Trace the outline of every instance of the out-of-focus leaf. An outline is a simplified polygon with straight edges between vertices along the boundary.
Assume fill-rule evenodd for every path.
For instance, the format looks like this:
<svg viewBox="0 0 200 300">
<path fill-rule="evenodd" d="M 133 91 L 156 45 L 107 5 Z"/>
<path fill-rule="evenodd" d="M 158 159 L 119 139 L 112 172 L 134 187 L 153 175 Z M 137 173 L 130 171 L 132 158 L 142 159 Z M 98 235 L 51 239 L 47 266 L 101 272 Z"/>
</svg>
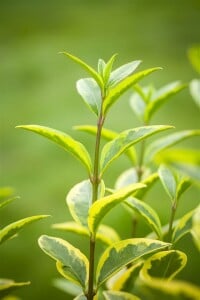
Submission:
<svg viewBox="0 0 200 300">
<path fill-rule="evenodd" d="M 143 100 L 140 94 L 139 94 L 135 92 L 135 93 L 131 95 L 130 101 L 130 105 L 132 109 L 138 118 L 143 122 L 144 121 L 144 117 L 146 106 L 146 104 Z"/>
<path fill-rule="evenodd" d="M 87 300 L 86 296 L 83 294 L 78 295 L 75 299 L 74 297 L 74 300 Z M 94 297 L 94 299 L 95 299 L 95 298 Z"/>
<path fill-rule="evenodd" d="M 53 285 L 57 288 L 63 291 L 64 292 L 69 294 L 75 296 L 79 295 L 82 291 L 81 287 L 78 285 L 63 278 L 58 278 L 53 280 Z"/>
<path fill-rule="evenodd" d="M 142 191 L 143 190 L 138 191 L 140 190 L 134 192 L 133 195 L 135 197 L 139 199 L 143 199 L 145 195 L 150 189 L 153 185 L 158 179 L 158 173 L 153 173 L 151 174 L 147 177 L 141 181 L 142 183 L 146 185 L 146 188 Z"/>
<path fill-rule="evenodd" d="M 21 128 L 26 130 L 31 131 L 45 137 L 54 142 L 63 148 L 67 151 L 68 151 L 81 161 L 90 173 L 92 168 L 92 165 L 90 157 L 88 152 L 84 146 L 84 145 L 79 142 L 75 140 L 70 136 L 62 132 L 48 127 L 36 125 L 20 125 L 22 126 L 17 126 L 17 128 Z"/>
<path fill-rule="evenodd" d="M 12 187 L 5 186 L 7 187 L 0 187 L 0 200 L 3 200 L 1 199 L 5 200 L 5 199 L 13 197 L 14 191 Z"/>
<path fill-rule="evenodd" d="M 77 63 L 84 69 L 88 72 L 87 73 L 91 75 L 96 81 L 101 88 L 103 88 L 103 81 L 100 75 L 91 67 L 83 61 L 77 57 L 73 55 L 66 52 L 60 52 L 65 55 Z"/>
<path fill-rule="evenodd" d="M 171 170 L 164 165 L 161 165 L 158 171 L 159 176 L 162 184 L 165 190 L 169 197 L 170 197 L 171 201 L 175 201 L 174 200 L 176 197 L 177 184 L 174 175 Z"/>
<path fill-rule="evenodd" d="M 102 78 L 103 76 L 103 72 L 106 65 L 105 61 L 103 59 L 99 59 L 98 62 L 98 72 L 101 76 Z"/>
<path fill-rule="evenodd" d="M 137 184 L 128 185 L 130 186 L 121 189 L 111 195 L 105 197 L 93 203 L 89 211 L 88 223 L 89 229 L 93 236 L 94 234 L 95 236 L 98 227 L 103 217 L 115 206 L 131 195 L 135 190 L 146 187 L 144 185 L 140 183 L 135 183 Z"/>
<path fill-rule="evenodd" d="M 147 126 L 135 128 L 127 130 L 126 130 L 121 133 L 113 140 L 109 142 L 103 147 L 100 160 L 101 174 L 103 174 L 103 173 L 111 162 L 118 157 L 133 145 L 153 135 L 162 131 L 167 130 L 172 128 L 172 126 L 162 125 L 156 125 L 152 126 Z"/>
<path fill-rule="evenodd" d="M 88 279 L 89 264 L 88 260 L 85 256 L 80 250 L 76 248 L 66 241 L 62 239 L 45 235 L 43 235 L 38 240 L 40 248 L 48 255 L 56 261 L 56 265 L 58 270 L 60 274 L 69 280 L 75 283 L 81 285 L 85 289 L 87 285 Z"/>
<path fill-rule="evenodd" d="M 136 296 L 126 292 L 114 291 L 104 291 L 103 294 L 105 298 L 105 300 L 139 300 L 141 299 Z"/>
<path fill-rule="evenodd" d="M 0 278 L 0 297 L 1 299 L 15 290 L 22 287 L 26 286 L 30 284 L 30 282 L 16 282 L 10 279 L 6 279 Z"/>
<path fill-rule="evenodd" d="M 96 276 L 97 288 L 102 284 L 109 278 L 129 263 L 134 261 L 142 257 L 147 254 L 157 251 L 161 250 L 169 246 L 170 244 L 155 240 L 151 240 L 141 238 L 129 239 L 118 242 L 107 248 L 100 258 L 97 267 Z"/>
<path fill-rule="evenodd" d="M 8 199 L 4 201 L 0 202 L 0 208 L 2 208 L 7 205 L 14 201 L 15 200 L 20 198 L 18 197 L 14 197 L 9 199 Z"/>
<path fill-rule="evenodd" d="M 145 122 L 149 122 L 152 116 L 155 112 L 161 106 L 172 96 L 176 94 L 186 87 L 187 86 L 186 84 L 182 84 L 178 81 L 168 84 L 155 92 L 152 97 L 151 101 L 149 101 L 146 109 L 144 118 Z"/>
<path fill-rule="evenodd" d="M 140 217 L 142 217 L 148 226 L 155 231 L 159 239 L 162 239 L 162 232 L 160 220 L 156 212 L 151 206 L 146 203 L 135 198 L 129 197 L 126 201 L 125 199 L 125 204 L 130 208 L 138 213 Z"/>
<path fill-rule="evenodd" d="M 107 86 L 107 84 L 109 80 L 113 64 L 116 58 L 117 54 L 114 54 L 109 60 L 106 65 L 103 71 L 103 77 L 105 86 Z"/>
<path fill-rule="evenodd" d="M 122 173 L 120 175 L 117 179 L 115 185 L 116 190 L 117 190 L 124 187 L 134 183 L 137 183 L 138 181 L 138 177 L 136 168 L 131 168 L 127 170 L 126 170 Z"/>
<path fill-rule="evenodd" d="M 176 195 L 176 198 L 179 199 L 180 197 L 192 184 L 191 180 L 188 178 L 182 178 L 178 183 Z"/>
<path fill-rule="evenodd" d="M 0 231 L 0 244 L 4 242 L 14 236 L 22 229 L 26 226 L 34 222 L 45 218 L 50 216 L 47 215 L 39 215 L 35 216 L 27 217 L 23 219 L 21 219 L 8 225 L 2 229 Z"/>
<path fill-rule="evenodd" d="M 200 74 L 200 45 L 195 45 L 191 47 L 190 47 L 188 51 L 188 56 L 191 63 L 194 69 Z"/>
<path fill-rule="evenodd" d="M 182 162 L 186 163 L 200 166 L 200 151 L 196 149 L 184 148 L 173 148 L 171 149 L 167 149 L 162 151 L 155 156 L 155 160 L 157 164 L 165 163 Z"/>
<path fill-rule="evenodd" d="M 183 163 L 179 163 L 173 162 L 171 165 L 174 167 L 180 172 L 187 176 L 188 176 L 193 179 L 199 183 L 200 181 L 200 166 L 193 165 L 191 164 Z"/>
<path fill-rule="evenodd" d="M 192 96 L 199 108 L 200 108 L 200 80 L 198 79 L 194 79 L 190 82 L 189 89 L 190 87 L 190 92 Z"/>
<path fill-rule="evenodd" d="M 153 255 L 144 262 L 143 266 L 140 271 L 140 278 L 145 281 L 146 280 L 150 280 L 155 278 L 164 279 L 164 278 L 170 280 L 176 276 L 184 267 L 186 264 L 187 260 L 187 256 L 183 252 L 176 250 L 170 250 L 168 251 L 162 251 Z"/>
<path fill-rule="evenodd" d="M 109 109 L 123 93 L 124 93 L 132 86 L 140 80 L 153 72 L 162 69 L 160 68 L 151 68 L 137 73 L 125 78 L 119 83 L 111 89 L 107 96 L 104 100 L 103 107 L 103 114 L 105 115 Z"/>
<path fill-rule="evenodd" d="M 118 68 L 111 73 L 110 78 L 108 83 L 110 87 L 113 87 L 121 81 L 128 77 L 130 75 L 134 72 L 141 62 L 140 60 L 136 60 L 138 61 L 133 61 L 121 66 L 121 67 Z"/>
<path fill-rule="evenodd" d="M 195 243 L 199 251 L 200 251 L 200 206 L 198 206 L 195 210 L 193 215 L 192 224 L 193 222 L 192 230 L 191 232 Z"/>
<path fill-rule="evenodd" d="M 96 82 L 93 78 L 84 78 L 79 80 L 78 79 L 76 86 L 78 92 L 83 99 L 84 101 L 91 110 L 93 112 L 98 116 L 100 114 L 102 98 L 101 100 L 101 91 L 97 83 Z"/>
<path fill-rule="evenodd" d="M 200 130 L 186 130 L 184 131 L 180 131 L 169 135 L 162 138 L 158 139 L 150 144 L 147 148 L 146 152 L 145 153 L 145 163 L 147 163 L 151 161 L 157 153 L 182 141 L 188 138 L 195 136 L 199 136 L 200 134 Z"/>
</svg>

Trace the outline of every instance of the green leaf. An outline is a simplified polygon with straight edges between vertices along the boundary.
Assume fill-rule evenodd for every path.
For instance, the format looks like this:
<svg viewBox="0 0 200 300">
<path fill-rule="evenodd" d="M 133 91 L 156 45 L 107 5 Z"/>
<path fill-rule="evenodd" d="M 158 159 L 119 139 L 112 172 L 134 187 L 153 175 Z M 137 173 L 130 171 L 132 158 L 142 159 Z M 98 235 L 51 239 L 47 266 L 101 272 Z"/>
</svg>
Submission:
<svg viewBox="0 0 200 300">
<path fill-rule="evenodd" d="M 105 197 L 93 203 L 89 211 L 88 223 L 89 229 L 92 235 L 95 235 L 98 227 L 103 217 L 115 206 L 121 202 L 129 196 L 136 190 L 144 187 L 146 186 L 140 183 L 136 183 L 138 184 L 133 184 L 119 190 L 113 194 Z"/>
<path fill-rule="evenodd" d="M 0 204 L 0 208 L 2 208 L 7 205 L 14 201 L 15 200 L 20 198 L 18 197 L 14 197 L 12 198 L 11 198 L 1 202 Z"/>
<path fill-rule="evenodd" d="M 171 149 L 167 149 L 163 151 L 162 151 L 156 155 L 155 160 L 157 164 L 165 163 L 182 162 L 195 165 L 199 165 L 200 167 L 200 151 L 196 149 L 184 148 L 173 148 Z"/>
<path fill-rule="evenodd" d="M 136 115 L 139 119 L 140 120 L 143 122 L 144 122 L 144 116 L 146 107 L 146 103 L 145 102 L 141 96 L 141 95 L 135 92 L 135 93 L 132 94 L 130 98 L 130 105 L 132 109 Z"/>
<path fill-rule="evenodd" d="M 191 180 L 188 178 L 182 178 L 178 183 L 176 194 L 176 198 L 179 199 L 181 196 L 192 184 Z"/>
<path fill-rule="evenodd" d="M 167 251 L 162 251 L 153 255 L 145 261 L 141 270 L 140 271 L 140 278 L 145 281 L 146 279 L 149 280 L 156 278 L 160 278 L 159 279 L 163 278 L 170 280 L 176 276 L 184 267 L 186 264 L 187 260 L 187 256 L 183 252 L 176 250 L 171 250 Z"/>
<path fill-rule="evenodd" d="M 160 125 L 157 125 L 153 126 L 147 126 L 135 128 L 127 130 L 126 130 L 121 133 L 113 140 L 109 142 L 103 147 L 100 160 L 101 174 L 103 174 L 103 173 L 111 162 L 118 157 L 123 153 L 130 147 L 135 144 L 155 134 L 165 130 L 170 129 L 173 127 L 171 126 Z"/>
<path fill-rule="evenodd" d="M 160 220 L 156 212 L 151 206 L 146 203 L 136 199 L 136 198 L 129 197 L 126 201 L 125 199 L 125 204 L 130 208 L 138 213 L 144 220 L 149 227 L 154 231 L 155 231 L 159 239 L 162 239 L 162 230 Z"/>
<path fill-rule="evenodd" d="M 90 207 L 92 203 L 92 193 L 93 195 L 92 189 L 92 185 L 90 181 L 91 180 L 85 180 L 75 185 L 69 192 L 66 198 L 67 204 L 69 208 L 71 214 L 74 220 L 79 224 L 87 227 L 88 225 L 87 218 L 88 220 L 88 212 Z M 99 193 L 98 197 L 100 198 L 104 196 L 105 188 L 103 181 L 102 180 L 99 186 Z"/>
<path fill-rule="evenodd" d="M 44 218 L 49 217 L 48 215 L 38 215 L 36 216 L 26 217 L 26 218 L 19 220 L 8 225 L 2 229 L 0 231 L 0 244 L 1 244 L 12 237 L 13 237 L 22 229 L 26 226 L 34 222 Z"/>
<path fill-rule="evenodd" d="M 200 107 L 200 80 L 198 79 L 193 79 L 190 83 L 189 87 L 190 91 L 191 94 L 197 105 Z"/>
<path fill-rule="evenodd" d="M 98 72 L 101 76 L 102 78 L 103 76 L 103 72 L 106 65 L 105 61 L 103 59 L 99 59 L 98 62 Z"/>
<path fill-rule="evenodd" d="M 147 280 L 146 279 L 143 290 L 141 286 L 140 287 L 141 291 L 142 289 L 142 296 L 144 299 L 153 300 L 185 300 L 199 300 L 200 298 L 200 290 L 198 287 L 187 282 L 175 280 L 170 281 L 161 279 L 155 279 L 153 280 Z"/>
<path fill-rule="evenodd" d="M 172 237 L 172 242 L 175 243 L 188 233 L 191 233 L 193 229 L 193 218 L 195 214 L 199 209 L 199 207 L 195 208 L 197 209 L 191 211 L 186 214 L 181 218 L 179 219 L 177 224 L 174 229 Z"/>
<path fill-rule="evenodd" d="M 155 112 L 161 106 L 172 96 L 176 94 L 182 90 L 188 85 L 184 84 L 181 84 L 180 81 L 176 81 L 169 84 L 168 84 L 155 92 L 152 97 L 151 101 L 149 101 L 146 109 L 144 118 L 145 122 L 149 122 L 152 116 Z"/>
<path fill-rule="evenodd" d="M 116 231 L 111 227 L 104 225 L 100 225 L 97 232 L 96 239 L 99 240 L 107 245 L 110 245 L 120 240 L 120 238 Z M 66 222 L 64 223 L 54 224 L 52 227 L 59 230 L 64 231 L 66 231 L 89 237 L 90 236 L 89 231 L 86 227 L 80 225 L 75 222 Z"/>
<path fill-rule="evenodd" d="M 158 177 L 159 177 L 157 172 L 150 174 L 149 176 L 143 179 L 142 180 L 141 182 L 146 185 L 146 188 L 142 190 L 137 190 L 139 191 L 134 192 L 133 196 L 139 199 L 143 199 L 145 195 L 150 189 L 153 185 L 158 179 Z"/>
<path fill-rule="evenodd" d="M 200 182 L 200 167 L 195 165 L 184 163 L 179 163 L 173 162 L 172 165 L 174 167 L 180 172 L 185 175 L 188 176 L 198 182 Z"/>
<path fill-rule="evenodd" d="M 74 282 L 80 285 L 85 289 L 87 285 L 88 277 L 89 262 L 85 256 L 80 250 L 76 248 L 66 241 L 62 239 L 54 237 L 43 235 L 38 240 L 40 248 L 48 255 L 52 258 L 57 261 L 57 268 L 61 275 L 69 280 Z"/>
<path fill-rule="evenodd" d="M 4 199 L 2 200 L 4 200 L 13 196 L 14 192 L 13 188 L 9 187 L 5 186 L 7 187 L 0 187 L 0 200 Z"/>
<path fill-rule="evenodd" d="M 106 86 L 109 80 L 113 64 L 116 58 L 117 54 L 114 54 L 107 63 L 103 71 L 103 77 L 105 86 Z"/>
<path fill-rule="evenodd" d="M 90 157 L 88 152 L 84 146 L 79 142 L 75 140 L 71 137 L 63 132 L 62 132 L 48 127 L 36 125 L 23 125 L 21 126 L 17 126 L 17 128 L 21 128 L 26 130 L 31 131 L 45 137 L 54 142 L 63 148 L 64 148 L 64 150 L 68 151 L 72 154 L 82 162 L 89 172 L 91 172 L 92 166 Z"/>
<path fill-rule="evenodd" d="M 195 209 L 192 220 L 193 222 L 192 226 L 192 230 L 191 232 L 195 243 L 199 251 L 200 251 L 200 206 L 199 206 Z"/>
<path fill-rule="evenodd" d="M 15 290 L 22 287 L 26 286 L 30 284 L 30 282 L 16 282 L 10 279 L 4 279 L 0 278 L 0 297 L 1 299 L 5 296 L 9 294 Z"/>
<path fill-rule="evenodd" d="M 60 53 L 65 55 L 80 65 L 83 69 L 87 71 L 87 73 L 93 77 L 100 87 L 101 88 L 103 88 L 103 81 L 100 75 L 91 67 L 83 61 L 77 57 L 73 55 L 66 52 L 60 52 Z"/>
<path fill-rule="evenodd" d="M 126 292 L 112 291 L 104 291 L 103 294 L 105 298 L 105 300 L 139 300 L 141 299 L 136 296 L 131 294 L 130 294 Z"/>
<path fill-rule="evenodd" d="M 103 114 L 105 115 L 110 107 L 115 103 L 117 99 L 131 87 L 140 80 L 146 76 L 150 74 L 155 71 L 162 69 L 160 68 L 152 68 L 144 71 L 139 72 L 130 76 L 131 77 L 127 77 L 124 79 L 118 84 L 111 89 L 107 96 L 104 100 L 103 107 Z M 110 86 L 111 82 L 111 80 L 109 83 Z"/>
<path fill-rule="evenodd" d="M 85 78 L 77 81 L 76 87 L 78 92 L 88 106 L 91 110 L 93 112 L 98 116 L 100 114 L 102 98 L 101 100 L 101 91 L 98 85 L 94 79 L 92 78 Z"/>
<path fill-rule="evenodd" d="M 138 61 L 133 61 L 121 66 L 121 67 L 118 68 L 111 73 L 109 81 L 109 86 L 112 87 L 113 87 L 120 82 L 126 78 L 134 72 L 141 62 L 140 60 L 136 60 Z"/>
<path fill-rule="evenodd" d="M 161 151 L 178 143 L 188 138 L 200 135 L 200 130 L 186 130 L 184 131 L 180 131 L 169 135 L 159 139 L 151 143 L 148 147 L 145 154 L 145 163 L 147 163 L 151 161 L 155 156 L 155 155 Z"/>
<path fill-rule="evenodd" d="M 131 168 L 127 170 L 126 170 L 122 173 L 120 175 L 117 179 L 115 185 L 115 189 L 117 189 L 117 190 L 124 187 L 129 185 L 133 183 L 137 183 L 138 181 L 138 177 L 136 168 Z"/>
<path fill-rule="evenodd" d="M 97 267 L 96 276 L 97 288 L 102 284 L 109 278 L 117 272 L 122 268 L 128 264 L 144 256 L 153 252 L 158 251 L 165 248 L 169 246 L 170 244 L 155 240 L 146 239 L 142 238 L 138 238 L 134 239 L 129 239 L 121 241 L 107 248 L 100 258 Z"/>
<path fill-rule="evenodd" d="M 191 63 L 194 69 L 200 74 L 200 45 L 195 45 L 191 47 L 190 47 L 188 51 L 188 56 Z"/>
<path fill-rule="evenodd" d="M 86 296 L 83 294 L 78 295 L 75 299 L 74 297 L 74 300 L 87 300 Z M 95 298 L 94 297 L 94 299 L 95 299 Z"/>
<path fill-rule="evenodd" d="M 171 170 L 164 165 L 161 165 L 158 171 L 159 177 L 164 188 L 166 192 L 172 201 L 176 198 L 176 194 L 177 186 L 176 180 L 173 173 L 172 174 Z"/>
<path fill-rule="evenodd" d="M 69 294 L 75 296 L 79 295 L 82 291 L 82 290 L 79 285 L 78 285 L 63 278 L 58 278 L 53 280 L 53 285 L 57 288 L 63 291 L 64 292 Z"/>
</svg>

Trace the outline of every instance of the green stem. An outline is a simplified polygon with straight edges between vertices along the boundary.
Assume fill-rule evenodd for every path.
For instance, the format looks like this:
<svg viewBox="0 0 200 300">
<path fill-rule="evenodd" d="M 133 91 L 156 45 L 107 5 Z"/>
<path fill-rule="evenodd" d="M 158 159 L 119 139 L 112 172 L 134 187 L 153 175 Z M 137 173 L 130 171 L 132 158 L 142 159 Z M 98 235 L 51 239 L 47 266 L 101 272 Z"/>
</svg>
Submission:
<svg viewBox="0 0 200 300">
<path fill-rule="evenodd" d="M 93 189 L 92 203 L 94 203 L 98 198 L 98 187 L 101 179 L 99 177 L 99 159 L 100 149 L 101 133 L 104 121 L 104 117 L 101 111 L 98 121 L 97 126 L 96 143 L 95 148 L 94 165 L 93 176 L 91 177 L 91 181 Z M 88 300 L 92 300 L 96 293 L 94 289 L 94 272 L 95 252 L 95 246 L 96 242 L 94 237 L 92 235 L 90 238 L 90 246 L 89 267 L 89 275 L 88 288 L 88 292 L 86 296 Z"/>
<path fill-rule="evenodd" d="M 169 227 L 167 237 L 168 241 L 171 242 L 172 238 L 173 228 L 173 224 L 174 220 L 177 207 L 177 199 L 174 199 L 174 201 L 171 208 L 171 214 L 169 223 Z"/>
</svg>

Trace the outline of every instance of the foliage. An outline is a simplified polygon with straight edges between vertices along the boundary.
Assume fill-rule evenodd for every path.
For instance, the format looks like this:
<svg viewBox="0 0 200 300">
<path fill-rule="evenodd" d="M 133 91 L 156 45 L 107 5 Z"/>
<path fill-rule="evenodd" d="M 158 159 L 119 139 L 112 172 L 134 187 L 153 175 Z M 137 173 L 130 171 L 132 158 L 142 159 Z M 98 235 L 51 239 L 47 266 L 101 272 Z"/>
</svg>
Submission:
<svg viewBox="0 0 200 300">
<path fill-rule="evenodd" d="M 33 216 L 22 219 L 12 223 L 0 229 L 0 243 L 1 244 L 6 241 L 17 236 L 18 232 L 28 225 L 36 221 L 48 217 L 45 215 L 36 215 L 38 216 Z M 6 300 L 17 300 L 18 298 L 10 295 L 13 291 L 19 288 L 26 286 L 30 284 L 30 282 L 15 282 L 14 280 L 5 278 L 0 278 L 0 299 Z M 13 196 L 13 192 L 12 188 L 8 187 L 3 187 L 1 188 L 0 189 L 0 208 L 2 208 L 18 198 Z"/>
<path fill-rule="evenodd" d="M 68 242 L 58 237 L 43 235 L 39 238 L 39 246 L 48 255 L 56 261 L 57 271 L 66 279 L 61 281 L 57 280 L 55 284 L 63 290 L 67 291 L 77 299 L 87 300 L 100 299 L 200 299 L 200 288 L 187 283 L 173 279 L 185 266 L 187 259 L 186 254 L 176 248 L 178 240 L 188 233 L 192 234 L 196 245 L 199 249 L 199 206 L 175 222 L 175 216 L 180 198 L 192 184 L 199 181 L 199 164 L 189 161 L 187 168 L 181 159 L 177 160 L 176 156 L 184 153 L 184 149 L 176 149 L 175 157 L 172 147 L 183 140 L 200 135 L 200 130 L 188 130 L 175 132 L 158 138 L 154 141 L 146 144 L 150 137 L 174 128 L 168 125 L 149 125 L 155 112 L 159 110 L 166 101 L 188 86 L 177 81 L 166 85 L 158 90 L 151 86 L 142 87 L 138 81 L 161 68 L 151 68 L 143 71 L 135 72 L 141 61 L 134 61 L 113 70 L 116 54 L 107 62 L 99 58 L 97 71 L 82 60 L 64 51 L 65 55 L 85 70 L 90 77 L 81 79 L 77 83 L 77 90 L 90 111 L 95 114 L 97 121 L 97 126 L 85 125 L 76 127 L 76 129 L 95 135 L 95 144 L 94 155 L 91 155 L 83 144 L 64 133 L 51 128 L 35 125 L 22 125 L 18 127 L 38 134 L 54 142 L 75 156 L 85 167 L 88 177 L 71 188 L 66 197 L 66 202 L 73 221 L 53 225 L 57 229 L 75 233 L 78 237 L 87 236 L 90 251 L 88 256 Z M 115 206 L 120 204 L 125 206 L 133 219 L 134 227 L 132 231 L 135 232 L 138 219 L 145 221 L 153 232 L 148 237 L 136 238 L 134 235 L 128 239 L 121 239 L 115 230 L 102 224 L 104 218 Z M 126 91 L 133 88 L 133 93 L 130 100 L 131 107 L 136 114 L 143 123 L 141 127 L 131 128 L 119 133 L 104 128 L 104 123 L 112 107 Z M 150 189 L 156 180 L 160 181 L 170 200 L 171 212 L 168 225 L 163 227 L 158 213 L 148 204 L 144 202 L 145 193 Z M 116 181 L 114 188 L 107 187 L 104 181 L 104 174 L 109 168 L 110 164 L 124 153 L 130 160 L 131 168 L 122 173 Z M 99 255 L 95 248 L 99 242 L 103 242 L 104 250 Z M 135 145 L 141 143 L 141 151 L 136 151 Z M 106 139 L 105 145 L 101 146 L 101 139 Z"/>
</svg>

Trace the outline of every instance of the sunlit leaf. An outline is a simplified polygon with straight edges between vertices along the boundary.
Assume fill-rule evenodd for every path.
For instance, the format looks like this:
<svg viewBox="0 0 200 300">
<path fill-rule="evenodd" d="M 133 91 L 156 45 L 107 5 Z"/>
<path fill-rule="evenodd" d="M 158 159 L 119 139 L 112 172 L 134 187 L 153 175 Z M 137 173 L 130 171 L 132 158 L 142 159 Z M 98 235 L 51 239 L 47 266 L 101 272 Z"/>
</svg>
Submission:
<svg viewBox="0 0 200 300">
<path fill-rule="evenodd" d="M 186 131 L 181 131 L 170 134 L 153 142 L 149 145 L 148 146 L 145 155 L 145 162 L 148 162 L 152 160 L 156 154 L 163 150 L 176 144 L 188 138 L 195 136 L 199 136 L 200 134 L 200 130 L 184 130 Z"/>
<path fill-rule="evenodd" d="M 9 294 L 15 290 L 22 287 L 26 286 L 30 284 L 30 282 L 16 282 L 10 279 L 6 279 L 0 278 L 0 297 L 1 299 L 5 296 Z"/>
<path fill-rule="evenodd" d="M 104 82 L 105 85 L 106 87 L 109 80 L 113 64 L 116 58 L 117 54 L 114 54 L 109 60 L 106 65 L 103 71 L 103 74 Z"/>
<path fill-rule="evenodd" d="M 85 289 L 87 285 L 88 278 L 88 274 L 89 262 L 85 256 L 80 250 L 76 248 L 66 241 L 62 239 L 54 237 L 43 235 L 38 240 L 40 248 L 48 255 L 52 258 L 57 261 L 57 268 L 61 275 L 65 277 L 69 280 L 74 282 L 80 285 Z"/>
<path fill-rule="evenodd" d="M 17 126 L 17 128 L 21 128 L 26 130 L 31 131 L 45 137 L 54 142 L 63 148 L 64 148 L 64 150 L 68 151 L 72 154 L 82 162 L 89 172 L 91 172 L 92 166 L 90 157 L 88 152 L 84 146 L 84 145 L 74 139 L 65 133 L 48 127 L 36 125 L 23 125 L 21 126 Z"/>
<path fill-rule="evenodd" d="M 53 285 L 57 288 L 64 292 L 69 294 L 75 296 L 79 295 L 82 291 L 81 287 L 78 285 L 63 278 L 58 278 L 53 280 Z"/>
<path fill-rule="evenodd" d="M 171 127 L 173 126 L 159 125 L 155 125 L 153 126 L 149 126 L 139 127 L 127 130 L 126 130 L 121 133 L 113 140 L 109 142 L 103 147 L 101 155 L 100 163 L 101 169 L 101 173 L 103 173 L 111 162 L 118 157 L 123 153 L 130 147 L 135 144 L 155 134 L 165 130 L 173 128 Z"/>
<path fill-rule="evenodd" d="M 65 55 L 80 65 L 83 69 L 87 71 L 87 73 L 91 75 L 96 81 L 101 88 L 103 87 L 103 82 L 101 76 L 91 67 L 83 61 L 77 57 L 73 55 L 66 52 L 60 52 Z"/>
<path fill-rule="evenodd" d="M 156 212 L 151 206 L 146 203 L 135 198 L 129 197 L 124 203 L 130 208 L 139 214 L 144 220 L 148 226 L 155 231 L 159 239 L 162 239 L 162 232 L 160 220 Z"/>
<path fill-rule="evenodd" d="M 8 225 L 0 230 L 0 244 L 4 242 L 14 236 L 22 229 L 26 226 L 34 222 L 45 218 L 50 216 L 46 215 L 37 215 L 35 216 L 27 217 L 23 219 L 21 219 Z"/>
<path fill-rule="evenodd" d="M 90 109 L 98 116 L 100 112 L 101 108 L 101 100 L 102 102 L 101 95 L 101 91 L 98 85 L 94 79 L 92 78 L 84 78 L 79 80 L 78 79 L 76 86 L 78 92 Z"/>
<path fill-rule="evenodd" d="M 176 193 L 177 185 L 175 177 L 171 170 L 164 165 L 161 165 L 158 171 L 161 182 L 166 192 L 172 201 L 176 198 Z"/>
<path fill-rule="evenodd" d="M 153 255 L 146 260 L 145 261 L 140 271 L 140 277 L 145 281 L 146 279 L 150 280 L 154 278 L 165 279 L 163 278 L 170 280 L 176 276 L 184 267 L 186 264 L 187 260 L 187 256 L 183 252 L 176 250 L 170 250 L 168 251 L 162 251 Z"/>
<path fill-rule="evenodd" d="M 198 79 L 194 79 L 190 82 L 189 89 L 190 87 L 190 92 L 197 105 L 200 107 L 200 80 Z"/>
<path fill-rule="evenodd" d="M 103 294 L 105 298 L 105 300 L 139 300 L 141 299 L 136 296 L 131 294 L 130 294 L 126 292 L 114 291 L 104 291 Z"/>
<path fill-rule="evenodd" d="M 129 239 L 121 241 L 107 248 L 100 258 L 97 266 L 96 277 L 97 286 L 99 287 L 102 284 L 109 278 L 117 272 L 122 268 L 131 262 L 132 262 L 147 254 L 163 249 L 169 246 L 170 244 L 159 241 L 140 238 L 134 239 Z"/>
<path fill-rule="evenodd" d="M 151 101 L 149 101 L 146 109 L 145 112 L 144 120 L 147 122 L 151 119 L 152 116 L 155 112 L 161 106 L 172 96 L 176 94 L 186 87 L 187 86 L 186 84 L 182 84 L 178 81 L 168 84 L 155 92 L 152 96 L 152 97 Z"/>
<path fill-rule="evenodd" d="M 90 231 L 94 236 L 101 221 L 106 214 L 115 206 L 121 202 L 129 196 L 136 190 L 144 187 L 146 186 L 140 183 L 136 183 L 138 184 L 133 184 L 119 190 L 111 195 L 105 197 L 93 203 L 89 211 L 88 224 Z"/>
<path fill-rule="evenodd" d="M 124 65 L 123 65 L 112 72 L 109 81 L 109 86 L 113 87 L 114 86 L 119 83 L 119 82 L 123 80 L 134 72 L 141 62 L 140 60 L 136 60 L 138 61 L 133 61 L 128 63 Z"/>
<path fill-rule="evenodd" d="M 114 104 L 119 97 L 124 93 L 132 86 L 137 82 L 146 76 L 150 74 L 155 71 L 162 69 L 160 68 L 152 68 L 144 71 L 139 72 L 123 79 L 123 80 L 111 89 L 107 96 L 104 100 L 103 109 L 103 114 L 105 115 L 110 107 Z"/>
<path fill-rule="evenodd" d="M 71 214 L 74 220 L 79 224 L 87 227 L 88 225 L 87 221 L 88 217 L 88 212 L 90 207 L 92 203 L 92 195 L 93 197 L 92 186 L 90 180 L 85 180 L 77 184 L 71 189 L 67 195 L 66 200 Z M 98 197 L 100 198 L 104 196 L 105 188 L 103 181 L 102 180 L 99 186 L 99 190 Z"/>
</svg>

